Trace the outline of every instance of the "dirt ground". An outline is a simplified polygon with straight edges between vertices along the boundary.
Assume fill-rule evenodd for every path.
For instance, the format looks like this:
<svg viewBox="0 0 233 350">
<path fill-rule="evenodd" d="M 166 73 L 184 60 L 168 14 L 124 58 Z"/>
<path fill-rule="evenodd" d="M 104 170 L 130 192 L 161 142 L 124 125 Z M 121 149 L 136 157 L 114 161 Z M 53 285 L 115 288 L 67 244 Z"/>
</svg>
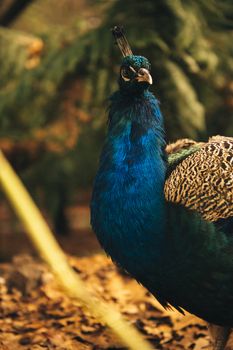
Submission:
<svg viewBox="0 0 233 350">
<path fill-rule="evenodd" d="M 64 350 L 124 350 L 122 346 L 106 327 L 91 316 L 88 311 L 82 309 L 79 303 L 69 300 L 59 289 L 52 275 L 42 263 L 27 255 L 15 256 L 12 263 L 0 264 L 0 350 L 43 350 L 47 349 Z M 189 349 L 194 350 L 207 349 L 210 343 L 206 327 L 203 321 L 191 315 L 183 316 L 176 312 L 164 310 L 148 292 L 128 276 L 117 269 L 108 258 L 101 254 L 97 254 L 89 257 L 69 257 L 70 264 L 83 279 L 96 296 L 117 308 L 142 334 L 146 338 L 153 344 L 155 349 L 168 350 Z"/>
</svg>

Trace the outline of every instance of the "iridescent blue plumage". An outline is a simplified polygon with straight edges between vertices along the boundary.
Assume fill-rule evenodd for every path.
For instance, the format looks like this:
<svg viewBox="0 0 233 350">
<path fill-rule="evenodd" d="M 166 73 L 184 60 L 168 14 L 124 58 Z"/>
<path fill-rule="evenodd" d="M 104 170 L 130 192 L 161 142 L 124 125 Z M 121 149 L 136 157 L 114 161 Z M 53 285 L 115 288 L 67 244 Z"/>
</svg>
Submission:
<svg viewBox="0 0 233 350">
<path fill-rule="evenodd" d="M 233 280 L 232 276 L 233 262 L 233 240 L 213 223 L 203 220 L 201 215 L 182 206 L 166 202 L 164 194 L 164 185 L 169 165 L 165 151 L 163 120 L 158 101 L 148 89 L 152 81 L 149 72 L 150 66 L 147 59 L 140 56 L 127 56 L 122 63 L 119 81 L 119 91 L 113 94 L 110 100 L 108 131 L 100 160 L 99 168 L 95 181 L 91 205 L 91 222 L 94 230 L 102 246 L 115 262 L 119 264 L 140 282 L 159 299 L 164 306 L 170 304 L 179 309 L 184 308 L 210 322 L 226 326 L 233 327 Z"/>
<path fill-rule="evenodd" d="M 101 243 L 115 261 L 119 261 L 119 255 L 135 268 L 140 246 L 147 250 L 147 245 L 150 241 L 150 236 L 155 234 L 157 228 L 157 236 L 158 242 L 162 237 L 164 229 L 164 222 L 163 218 L 164 212 L 163 188 L 166 169 L 166 161 L 163 155 L 165 143 L 163 137 L 163 123 L 157 100 L 147 89 L 141 96 L 123 96 L 119 91 L 111 97 L 111 104 L 109 114 L 109 125 L 108 136 L 105 142 L 100 161 L 100 167 L 95 182 L 92 204 L 92 212 L 94 216 L 92 223 L 96 232 L 101 232 Z M 151 254 L 154 260 L 161 252 L 154 250 Z M 147 229 L 147 237 L 141 234 Z M 127 239 L 120 240 L 127 234 Z"/>
</svg>

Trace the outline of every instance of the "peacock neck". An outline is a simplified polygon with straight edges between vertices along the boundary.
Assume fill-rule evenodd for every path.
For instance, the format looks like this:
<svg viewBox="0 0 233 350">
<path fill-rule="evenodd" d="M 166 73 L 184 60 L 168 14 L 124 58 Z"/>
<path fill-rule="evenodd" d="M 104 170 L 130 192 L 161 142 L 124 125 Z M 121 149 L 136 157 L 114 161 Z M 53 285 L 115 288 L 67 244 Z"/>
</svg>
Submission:
<svg viewBox="0 0 233 350">
<path fill-rule="evenodd" d="M 117 92 L 112 96 L 110 104 L 108 133 L 101 156 L 99 170 L 96 177 L 91 206 L 91 217 L 92 225 L 102 245 L 112 258 L 117 261 L 130 272 L 130 263 L 135 272 L 135 264 L 142 251 L 146 251 L 148 255 L 153 255 L 153 259 L 159 256 L 165 228 L 165 203 L 163 191 L 166 169 L 166 161 L 164 153 L 165 142 L 162 117 L 157 100 L 150 92 L 147 91 L 137 96 L 130 96 Z M 150 246 L 156 236 L 157 242 L 157 250 L 153 247 L 153 252 Z"/>
<path fill-rule="evenodd" d="M 110 99 L 108 133 L 103 153 L 103 155 L 110 150 L 116 157 L 114 158 L 118 165 L 122 165 L 127 166 L 128 171 L 131 170 L 130 163 L 137 164 L 142 168 L 155 160 L 160 161 L 165 165 L 165 144 L 164 135 L 163 118 L 159 107 L 159 103 L 152 93 L 147 90 L 142 93 L 130 95 L 120 91 L 116 92 Z M 122 154 L 122 149 L 124 149 L 125 155 Z"/>
</svg>

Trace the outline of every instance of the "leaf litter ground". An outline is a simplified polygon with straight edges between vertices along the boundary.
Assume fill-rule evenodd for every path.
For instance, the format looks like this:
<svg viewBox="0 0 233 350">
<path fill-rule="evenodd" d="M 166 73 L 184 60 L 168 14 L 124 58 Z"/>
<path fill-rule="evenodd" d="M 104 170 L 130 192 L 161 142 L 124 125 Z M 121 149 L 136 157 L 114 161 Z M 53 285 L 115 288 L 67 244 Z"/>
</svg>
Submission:
<svg viewBox="0 0 233 350">
<path fill-rule="evenodd" d="M 93 318 L 90 313 L 82 308 L 80 304 L 67 298 L 58 287 L 52 275 L 42 263 L 27 255 L 15 256 L 12 263 L 0 264 L 0 350 L 43 350 L 47 349 L 62 350 L 123 350 L 124 348 L 105 326 Z M 210 342 L 204 322 L 193 316 L 189 315 L 183 316 L 176 312 L 164 310 L 148 292 L 128 276 L 116 268 L 108 258 L 101 254 L 97 254 L 92 256 L 79 258 L 69 257 L 70 264 L 83 279 L 96 296 L 118 309 L 131 323 L 135 325 L 144 337 L 153 343 L 155 349 L 168 350 L 187 349 L 196 350 L 208 348 Z"/>
</svg>

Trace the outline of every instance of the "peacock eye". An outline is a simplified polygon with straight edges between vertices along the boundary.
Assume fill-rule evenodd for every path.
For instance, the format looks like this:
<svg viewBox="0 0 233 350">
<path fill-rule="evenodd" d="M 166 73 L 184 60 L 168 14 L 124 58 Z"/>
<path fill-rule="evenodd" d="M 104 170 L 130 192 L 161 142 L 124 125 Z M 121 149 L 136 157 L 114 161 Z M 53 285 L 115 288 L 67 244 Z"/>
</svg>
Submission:
<svg viewBox="0 0 233 350">
<path fill-rule="evenodd" d="M 129 81 L 134 78 L 134 77 L 136 73 L 136 72 L 133 67 L 129 66 L 131 67 L 122 67 L 121 70 L 121 74 L 122 78 L 126 81 Z"/>
</svg>

